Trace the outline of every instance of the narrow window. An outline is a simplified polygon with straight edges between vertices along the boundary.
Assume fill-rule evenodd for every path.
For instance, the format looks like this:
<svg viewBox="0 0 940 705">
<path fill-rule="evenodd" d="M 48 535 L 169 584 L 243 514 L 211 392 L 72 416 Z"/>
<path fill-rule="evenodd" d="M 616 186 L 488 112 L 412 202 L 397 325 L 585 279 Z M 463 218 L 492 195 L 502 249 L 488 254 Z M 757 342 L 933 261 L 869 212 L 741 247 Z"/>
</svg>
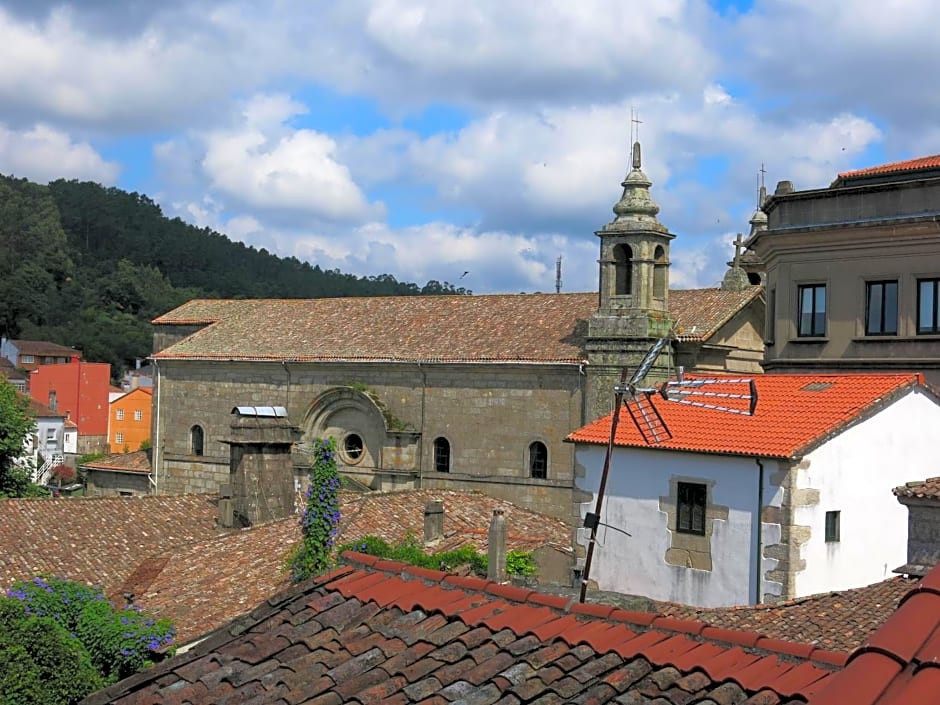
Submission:
<svg viewBox="0 0 940 705">
<path fill-rule="evenodd" d="M 529 465 L 530 477 L 537 479 L 547 479 L 547 474 L 548 457 L 547 448 L 544 443 L 537 441 L 529 445 Z"/>
<path fill-rule="evenodd" d="M 826 286 L 822 284 L 799 286 L 799 303 L 798 336 L 805 337 L 819 337 L 825 335 L 826 311 Z"/>
<path fill-rule="evenodd" d="M 615 295 L 619 296 L 632 294 L 632 283 L 633 255 L 632 250 L 629 245 L 622 244 L 614 247 L 615 275 Z"/>
<path fill-rule="evenodd" d="M 50 390 L 48 394 L 48 406 L 51 411 L 57 411 L 57 396 L 56 391 Z"/>
<path fill-rule="evenodd" d="M 124 434 L 121 432 L 117 432 L 116 435 L 115 440 L 116 445 L 120 445 L 124 443 Z"/>
<path fill-rule="evenodd" d="M 898 285 L 896 281 L 866 282 L 866 316 L 865 335 L 897 335 L 898 317 L 897 303 Z"/>
<path fill-rule="evenodd" d="M 143 417 L 143 411 L 138 409 L 134 411 L 134 420 L 137 421 L 141 421 Z"/>
<path fill-rule="evenodd" d="M 120 421 L 124 420 L 124 410 L 120 408 L 116 410 L 116 420 Z"/>
<path fill-rule="evenodd" d="M 201 426 L 195 425 L 191 427 L 190 435 L 191 433 L 191 451 L 193 455 L 203 456 L 204 452 L 204 432 Z"/>
<path fill-rule="evenodd" d="M 662 246 L 657 246 L 654 253 L 653 290 L 653 295 L 655 298 L 662 299 L 666 297 L 666 279 L 667 265 L 665 251 Z"/>
<path fill-rule="evenodd" d="M 918 306 L 917 329 L 918 334 L 935 334 L 940 333 L 940 321 L 938 321 L 938 309 L 940 309 L 940 279 L 923 279 L 918 281 Z"/>
<path fill-rule="evenodd" d="M 677 532 L 701 535 L 705 535 L 705 515 L 707 487 L 703 484 L 679 482 L 677 488 Z"/>
<path fill-rule="evenodd" d="M 825 542 L 840 542 L 840 511 L 827 511 L 825 517 Z"/>
<path fill-rule="evenodd" d="M 434 471 L 442 473 L 447 473 L 450 469 L 450 445 L 447 438 L 439 437 L 434 440 L 433 447 L 434 459 Z"/>
</svg>

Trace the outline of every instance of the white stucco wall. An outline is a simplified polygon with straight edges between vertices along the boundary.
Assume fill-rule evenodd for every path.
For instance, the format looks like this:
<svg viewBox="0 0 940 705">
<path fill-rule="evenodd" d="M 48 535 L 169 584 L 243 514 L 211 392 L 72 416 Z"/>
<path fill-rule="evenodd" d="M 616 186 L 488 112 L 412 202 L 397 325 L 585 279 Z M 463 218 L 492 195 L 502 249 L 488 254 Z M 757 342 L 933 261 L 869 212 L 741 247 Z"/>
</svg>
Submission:
<svg viewBox="0 0 940 705">
<path fill-rule="evenodd" d="M 753 458 L 621 448 L 616 448 L 612 462 L 601 522 L 628 532 L 631 536 L 600 526 L 590 577 L 600 588 L 699 606 L 729 606 L 756 602 L 758 573 L 755 567 L 758 542 L 757 526 L 760 470 Z M 671 527 L 667 526 L 667 514 L 660 510 L 660 498 L 670 495 L 670 482 L 673 478 L 709 484 L 709 504 L 728 507 L 728 520 L 714 520 L 711 543 L 712 571 L 666 564 L 665 556 L 671 545 Z M 578 445 L 576 452 L 577 463 L 585 469 L 586 476 L 577 480 L 578 487 L 594 494 L 598 488 L 606 448 L 598 446 Z M 769 477 L 776 469 L 775 464 L 764 463 L 764 506 L 780 502 L 779 491 L 769 484 Z M 761 528 L 764 545 L 779 542 L 779 526 L 763 524 Z M 780 594 L 780 585 L 762 580 L 760 594 Z M 774 567 L 775 561 L 765 559 L 761 574 Z M 595 509 L 593 500 L 582 507 L 582 513 Z"/>
<path fill-rule="evenodd" d="M 872 417 L 840 434 L 807 456 L 808 466 L 798 472 L 797 487 L 819 490 L 819 505 L 797 508 L 794 523 L 811 528 L 811 538 L 802 548 L 801 556 L 806 562 L 806 568 L 795 576 L 796 596 L 863 586 L 891 576 L 891 570 L 906 563 L 907 511 L 892 494 L 891 489 L 906 482 L 937 475 L 937 433 L 940 428 L 940 407 L 922 392 L 914 390 Z M 841 511 L 840 542 L 825 542 L 825 513 L 831 510 Z"/>
</svg>

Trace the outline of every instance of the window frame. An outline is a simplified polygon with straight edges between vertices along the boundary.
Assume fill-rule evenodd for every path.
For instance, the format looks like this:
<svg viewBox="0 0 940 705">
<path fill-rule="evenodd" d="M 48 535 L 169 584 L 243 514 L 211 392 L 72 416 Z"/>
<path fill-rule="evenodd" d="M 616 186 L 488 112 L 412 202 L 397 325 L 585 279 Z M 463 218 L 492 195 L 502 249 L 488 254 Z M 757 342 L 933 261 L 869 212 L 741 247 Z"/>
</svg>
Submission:
<svg viewBox="0 0 940 705">
<path fill-rule="evenodd" d="M 35 356 L 33 355 L 24 354 L 20 356 L 20 364 L 35 364 Z"/>
<path fill-rule="evenodd" d="M 143 410 L 139 409 L 135 409 L 134 412 L 134 420 L 137 421 L 142 421 L 143 419 Z"/>
<path fill-rule="evenodd" d="M 827 283 L 818 283 L 797 284 L 797 338 L 821 338 L 826 336 L 828 305 Z M 812 291 L 812 304 L 809 314 L 809 330 L 804 329 L 804 294 Z M 818 293 L 821 289 L 823 296 L 821 311 L 818 305 Z M 818 316 L 821 316 L 821 330 L 817 328 Z"/>
<path fill-rule="evenodd" d="M 940 293 L 940 277 L 926 277 L 917 279 L 917 300 L 916 323 L 916 331 L 918 335 L 936 335 L 940 334 Z M 923 284 L 928 284 L 932 285 L 932 318 L 930 326 L 922 326 Z"/>
<path fill-rule="evenodd" d="M 432 461 L 435 472 L 444 473 L 449 473 L 451 468 L 451 445 L 448 439 L 442 436 L 437 436 L 432 443 Z"/>
<path fill-rule="evenodd" d="M 124 444 L 124 436 L 123 432 L 118 431 L 115 435 L 115 444 L 120 445 Z"/>
<path fill-rule="evenodd" d="M 707 527 L 708 488 L 704 483 L 679 481 L 677 485 L 676 498 L 676 532 L 700 536 L 705 536 Z M 698 508 L 701 513 L 700 528 L 696 528 L 695 515 Z M 687 521 L 683 520 L 684 509 L 687 513 Z M 700 496 L 701 502 L 697 501 Z"/>
<path fill-rule="evenodd" d="M 544 442 L 537 440 L 530 443 L 528 447 L 528 465 L 529 477 L 533 479 L 547 479 L 548 475 L 548 447 Z"/>
<path fill-rule="evenodd" d="M 881 337 L 888 336 L 897 336 L 899 328 L 899 284 L 897 279 L 886 279 L 882 280 L 865 281 L 865 292 L 864 335 Z M 872 329 L 871 325 L 872 303 L 872 295 L 880 286 L 880 301 L 879 330 Z M 893 285 L 894 290 L 893 297 L 894 301 L 893 312 L 893 330 L 886 330 L 886 321 L 888 309 L 886 302 L 887 287 Z"/>
<path fill-rule="evenodd" d="M 825 527 L 824 534 L 826 543 L 837 543 L 841 541 L 841 510 L 831 510 L 825 512 Z"/>
<path fill-rule="evenodd" d="M 116 409 L 115 417 L 117 421 L 123 421 L 125 416 L 124 411 L 125 410 L 121 408 L 117 408 L 119 409 Z"/>
</svg>

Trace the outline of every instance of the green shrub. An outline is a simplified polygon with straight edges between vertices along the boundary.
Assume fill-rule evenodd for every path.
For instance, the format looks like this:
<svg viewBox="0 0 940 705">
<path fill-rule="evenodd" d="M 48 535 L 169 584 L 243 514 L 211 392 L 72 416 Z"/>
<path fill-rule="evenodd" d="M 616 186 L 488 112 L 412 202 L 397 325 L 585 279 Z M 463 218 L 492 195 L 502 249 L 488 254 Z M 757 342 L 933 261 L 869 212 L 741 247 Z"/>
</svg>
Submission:
<svg viewBox="0 0 940 705">
<path fill-rule="evenodd" d="M 340 483 L 336 465 L 336 448 L 334 438 L 314 440 L 314 460 L 310 472 L 310 485 L 306 493 L 306 507 L 301 518 L 302 540 L 288 562 L 292 578 L 296 582 L 306 579 L 328 568 L 332 564 L 333 546 L 340 518 L 337 493 Z"/>
<path fill-rule="evenodd" d="M 511 575 L 528 576 L 537 574 L 537 567 L 531 552 L 513 550 L 507 552 L 506 561 L 506 567 L 507 573 Z"/>
<path fill-rule="evenodd" d="M 72 705 L 106 684 L 94 667 L 88 654 L 80 642 L 53 618 L 26 614 L 21 603 L 15 599 L 0 597 L 0 701 L 6 705 Z"/>
<path fill-rule="evenodd" d="M 8 590 L 7 595 L 11 602 L 18 605 L 24 617 L 52 620 L 80 645 L 93 666 L 104 681 L 113 682 L 129 675 L 159 659 L 175 637 L 175 630 L 168 619 L 154 620 L 141 610 L 133 606 L 117 609 L 108 602 L 100 589 L 64 579 L 37 577 L 29 581 L 20 581 Z"/>
<path fill-rule="evenodd" d="M 403 541 L 395 545 L 390 545 L 379 537 L 367 536 L 357 541 L 344 544 L 337 548 L 338 554 L 349 550 L 426 568 L 448 572 L 464 565 L 469 565 L 473 573 L 483 576 L 487 573 L 488 561 L 486 556 L 468 544 L 458 549 L 430 554 L 426 553 L 420 542 L 412 535 L 408 535 Z"/>
</svg>

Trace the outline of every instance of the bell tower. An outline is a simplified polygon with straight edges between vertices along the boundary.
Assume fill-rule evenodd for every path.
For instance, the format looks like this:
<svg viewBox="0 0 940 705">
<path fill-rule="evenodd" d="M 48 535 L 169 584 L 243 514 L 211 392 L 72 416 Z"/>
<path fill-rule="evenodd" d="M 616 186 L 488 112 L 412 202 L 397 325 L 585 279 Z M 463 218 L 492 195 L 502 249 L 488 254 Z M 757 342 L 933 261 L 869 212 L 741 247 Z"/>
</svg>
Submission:
<svg viewBox="0 0 940 705">
<path fill-rule="evenodd" d="M 599 278 L 599 307 L 589 321 L 586 345 L 589 365 L 587 410 L 591 420 L 609 412 L 612 408 L 613 388 L 619 381 L 622 367 L 636 368 L 656 339 L 670 336 L 673 326 L 668 307 L 670 241 L 676 236 L 656 219 L 660 208 L 653 200 L 649 190 L 651 182 L 641 169 L 641 144 L 637 140 L 632 146 L 632 167 L 622 183 L 623 194 L 613 208 L 615 218 L 595 233 L 600 239 Z M 664 379 L 672 365 L 672 347 L 666 346 L 649 376 L 650 380 Z"/>
</svg>

